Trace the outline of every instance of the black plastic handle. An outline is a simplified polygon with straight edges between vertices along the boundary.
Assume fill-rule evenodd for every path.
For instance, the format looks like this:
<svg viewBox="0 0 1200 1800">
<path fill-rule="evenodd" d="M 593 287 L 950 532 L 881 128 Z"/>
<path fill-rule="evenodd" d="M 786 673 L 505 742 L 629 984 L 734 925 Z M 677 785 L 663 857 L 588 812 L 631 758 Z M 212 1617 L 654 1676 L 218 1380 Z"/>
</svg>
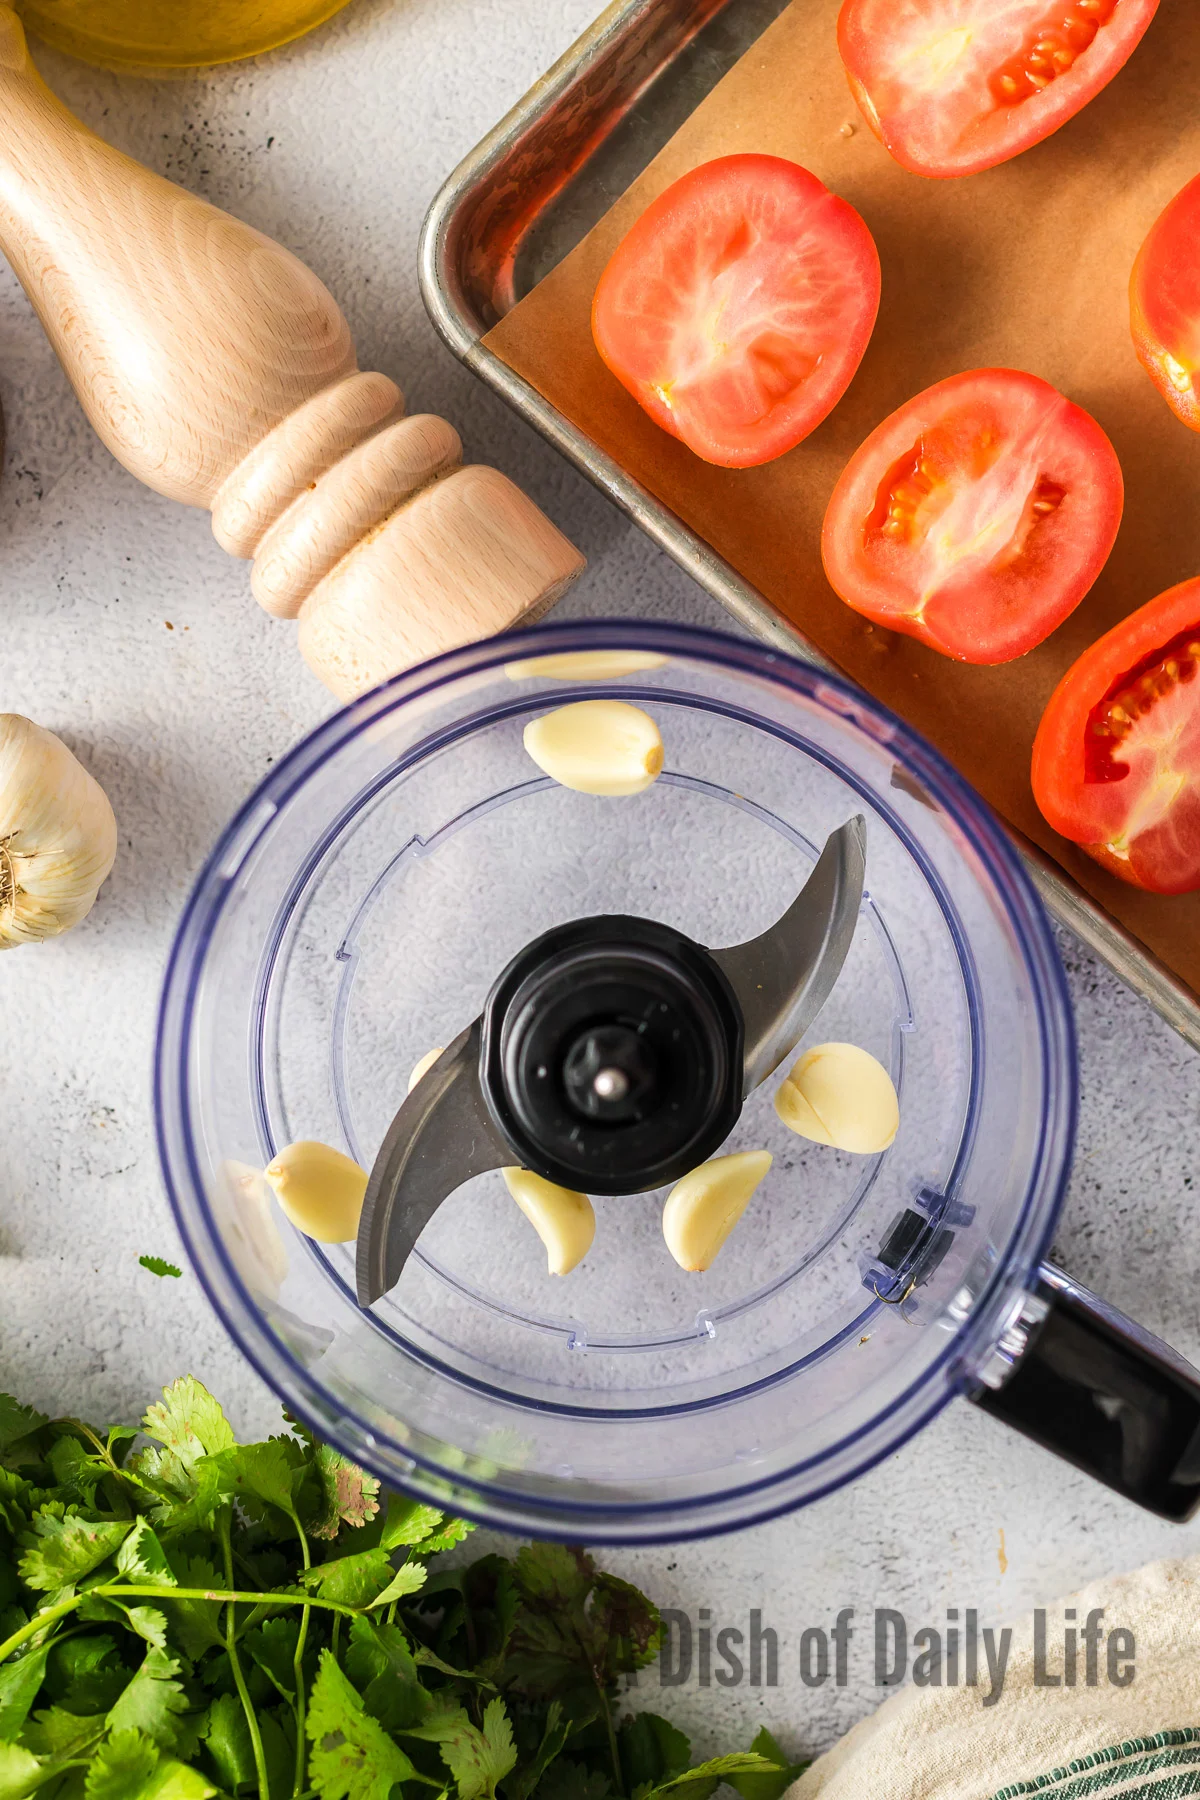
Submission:
<svg viewBox="0 0 1200 1800">
<path fill-rule="evenodd" d="M 1047 1263 L 1040 1268 L 1037 1290 L 1003 1342 L 988 1373 L 970 1397 L 979 1406 L 1131 1500 L 1168 1520 L 1184 1522 L 1200 1507 L 1200 1373 L 1162 1341 Z"/>
</svg>

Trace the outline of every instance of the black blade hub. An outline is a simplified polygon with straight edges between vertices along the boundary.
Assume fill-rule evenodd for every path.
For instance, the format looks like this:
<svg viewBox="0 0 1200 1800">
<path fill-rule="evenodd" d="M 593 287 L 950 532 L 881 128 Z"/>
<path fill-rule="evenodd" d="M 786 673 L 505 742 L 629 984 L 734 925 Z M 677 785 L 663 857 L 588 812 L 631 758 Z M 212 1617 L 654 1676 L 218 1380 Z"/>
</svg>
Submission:
<svg viewBox="0 0 1200 1800">
<path fill-rule="evenodd" d="M 513 1148 L 515 1162 L 563 1185 L 597 1194 L 637 1194 L 677 1179 L 719 1149 L 741 1112 L 745 1036 L 741 1011 L 727 978 L 706 951 L 684 935 L 652 921 L 616 916 L 579 921 L 557 928 L 525 948 L 501 975 L 484 1010 L 480 1066 L 481 1089 L 495 1123 Z"/>
</svg>

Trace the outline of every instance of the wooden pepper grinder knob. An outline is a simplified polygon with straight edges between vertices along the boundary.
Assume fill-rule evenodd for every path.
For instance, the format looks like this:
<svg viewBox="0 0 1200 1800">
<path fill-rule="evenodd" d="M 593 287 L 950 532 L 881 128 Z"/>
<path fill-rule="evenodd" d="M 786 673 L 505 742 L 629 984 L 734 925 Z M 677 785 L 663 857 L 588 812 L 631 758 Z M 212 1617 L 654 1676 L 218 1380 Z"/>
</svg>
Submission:
<svg viewBox="0 0 1200 1800">
<path fill-rule="evenodd" d="M 402 392 L 384 375 L 359 372 L 346 320 L 327 289 L 297 258 L 262 234 L 151 172 L 94 136 L 50 93 L 31 64 L 20 21 L 0 0 L 0 242 L 101 439 L 124 466 L 158 493 L 212 510 L 215 537 L 231 554 L 253 559 L 252 590 L 268 612 L 299 619 L 300 648 L 315 673 L 343 700 L 415 661 L 535 618 L 558 598 L 583 567 L 582 557 L 521 491 L 495 469 L 463 465 L 455 429 L 435 415 L 405 417 Z"/>
</svg>

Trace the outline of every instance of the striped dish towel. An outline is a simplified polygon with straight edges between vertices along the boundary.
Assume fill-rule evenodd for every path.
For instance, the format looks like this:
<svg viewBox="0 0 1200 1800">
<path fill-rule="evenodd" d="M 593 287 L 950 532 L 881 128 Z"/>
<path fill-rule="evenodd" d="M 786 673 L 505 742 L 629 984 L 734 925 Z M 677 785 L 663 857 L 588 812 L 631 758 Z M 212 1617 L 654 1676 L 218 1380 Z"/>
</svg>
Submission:
<svg viewBox="0 0 1200 1800">
<path fill-rule="evenodd" d="M 852 1730 L 793 1785 L 787 1800 L 988 1800 L 1180 1800 L 1200 1793 L 1200 1559 L 1165 1562 L 1094 1585 L 1046 1610 L 1045 1638 L 1052 1650 L 1041 1658 L 1041 1672 L 1062 1674 L 1064 1630 L 1070 1609 L 1081 1626 L 1093 1609 L 1103 1608 L 1105 1629 L 1121 1627 L 1134 1633 L 1133 1677 L 1127 1686 L 1111 1685 L 1101 1655 L 1097 1686 L 1087 1686 L 1081 1654 L 1075 1686 L 1036 1686 L 1033 1618 L 1015 1627 L 1001 1698 L 985 1708 L 986 1679 L 980 1687 L 905 1687 Z"/>
</svg>

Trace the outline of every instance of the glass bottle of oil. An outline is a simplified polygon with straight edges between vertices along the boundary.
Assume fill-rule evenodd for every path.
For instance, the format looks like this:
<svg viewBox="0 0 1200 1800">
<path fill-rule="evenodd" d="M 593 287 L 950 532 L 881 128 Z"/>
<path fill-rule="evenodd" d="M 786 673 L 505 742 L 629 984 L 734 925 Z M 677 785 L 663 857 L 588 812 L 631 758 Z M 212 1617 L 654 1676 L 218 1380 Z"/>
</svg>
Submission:
<svg viewBox="0 0 1200 1800">
<path fill-rule="evenodd" d="M 66 53 L 100 65 L 127 70 L 159 71 L 232 61 L 272 49 L 316 27 L 342 8 L 348 0 L 16 0 L 17 9 L 30 33 Z"/>
</svg>

